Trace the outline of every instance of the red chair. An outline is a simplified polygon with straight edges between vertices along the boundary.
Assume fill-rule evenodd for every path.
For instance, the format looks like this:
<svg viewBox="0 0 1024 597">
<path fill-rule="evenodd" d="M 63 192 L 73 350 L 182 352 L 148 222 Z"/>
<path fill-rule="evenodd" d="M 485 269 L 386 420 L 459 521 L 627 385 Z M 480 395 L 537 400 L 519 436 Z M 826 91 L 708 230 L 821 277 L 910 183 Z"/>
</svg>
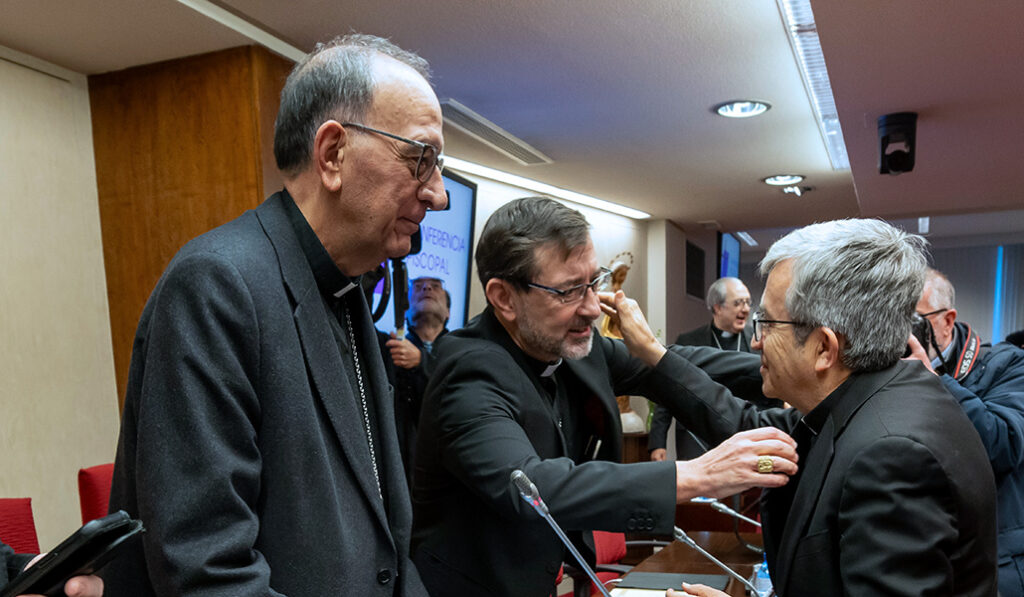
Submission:
<svg viewBox="0 0 1024 597">
<path fill-rule="evenodd" d="M 78 484 L 82 517 L 83 524 L 106 515 L 108 511 L 114 464 L 109 463 L 81 469 L 78 474 Z"/>
<path fill-rule="evenodd" d="M 668 542 L 653 540 L 636 540 L 627 542 L 624 533 L 599 531 L 594 531 L 595 558 L 596 562 L 595 573 L 599 580 L 606 585 L 610 581 L 624 575 L 630 570 L 631 566 L 619 564 L 627 553 L 627 546 L 642 546 L 646 547 L 665 546 Z M 586 573 L 567 562 L 563 567 L 568 575 L 572 577 L 574 586 L 573 597 L 585 597 L 589 595 L 600 595 L 600 591 L 593 585 Z"/>
<path fill-rule="evenodd" d="M 18 553 L 36 553 L 40 552 L 31 504 L 31 498 L 0 498 L 0 539 Z"/>
</svg>

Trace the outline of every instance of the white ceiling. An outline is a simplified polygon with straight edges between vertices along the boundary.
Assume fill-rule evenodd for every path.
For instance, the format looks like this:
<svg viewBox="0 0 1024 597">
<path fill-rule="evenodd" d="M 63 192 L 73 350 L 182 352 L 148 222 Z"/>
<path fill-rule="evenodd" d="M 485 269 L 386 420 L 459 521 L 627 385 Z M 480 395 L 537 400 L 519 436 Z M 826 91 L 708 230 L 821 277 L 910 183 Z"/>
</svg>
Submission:
<svg viewBox="0 0 1024 597">
<path fill-rule="evenodd" d="M 439 97 L 456 99 L 554 159 L 553 165 L 522 166 L 453 129 L 446 130 L 447 154 L 641 209 L 690 229 L 703 220 L 717 220 L 724 230 L 752 230 L 763 245 L 790 227 L 837 217 L 872 216 L 899 218 L 933 215 L 933 238 L 968 239 L 990 234 L 1001 242 L 1024 242 L 1024 168 L 1021 164 L 1024 121 L 1018 107 L 1024 90 L 1024 3 L 1019 0 L 857 0 L 812 0 L 852 167 L 851 171 L 832 170 L 774 0 L 511 0 L 504 2 L 457 0 L 412 1 L 360 0 L 227 0 L 218 4 L 307 51 L 317 42 L 351 30 L 386 36 L 430 60 Z M 5 0 L 0 6 L 0 44 L 80 73 L 94 74 L 246 44 L 248 39 L 173 0 Z M 900 177 L 878 175 L 876 116 L 897 111 L 919 111 L 917 167 Z M 774 105 L 766 115 L 748 120 L 725 120 L 709 110 L 717 102 L 752 97 Z M 797 199 L 759 182 L 763 177 L 782 172 L 802 173 L 816 190 Z"/>
</svg>

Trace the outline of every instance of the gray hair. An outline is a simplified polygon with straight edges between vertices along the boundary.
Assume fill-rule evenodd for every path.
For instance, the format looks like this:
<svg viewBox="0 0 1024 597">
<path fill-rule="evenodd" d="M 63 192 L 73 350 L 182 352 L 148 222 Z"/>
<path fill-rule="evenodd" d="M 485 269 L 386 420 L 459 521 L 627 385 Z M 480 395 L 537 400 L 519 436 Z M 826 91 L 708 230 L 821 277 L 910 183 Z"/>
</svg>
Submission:
<svg viewBox="0 0 1024 597">
<path fill-rule="evenodd" d="M 733 283 L 737 283 L 742 285 L 742 281 L 734 277 L 721 277 L 711 284 L 707 292 L 706 301 L 706 306 L 709 311 L 714 312 L 714 307 L 722 305 L 726 300 L 729 284 Z"/>
<path fill-rule="evenodd" d="M 842 335 L 846 342 L 841 357 L 843 364 L 855 371 L 871 371 L 885 368 L 895 363 L 903 354 L 910 332 L 911 322 L 925 279 L 927 242 L 923 237 L 902 231 L 880 220 L 848 219 L 816 224 L 793 231 L 772 245 L 759 266 L 763 277 L 784 260 L 792 260 L 792 280 L 784 300 L 791 319 L 808 324 L 796 328 L 798 341 L 803 343 L 816 326 L 825 326 Z"/>
<path fill-rule="evenodd" d="M 429 64 L 416 54 L 402 49 L 382 37 L 355 33 L 335 38 L 327 43 L 318 43 L 312 52 L 297 64 L 290 73 L 282 90 L 280 107 L 275 124 L 274 153 L 278 168 L 287 175 L 295 175 L 310 164 L 314 138 L 319 127 L 325 122 L 332 119 L 342 122 L 361 122 L 371 107 L 374 95 L 373 58 L 380 55 L 388 56 L 411 67 L 429 81 Z"/>
<path fill-rule="evenodd" d="M 538 272 L 535 256 L 535 249 L 546 244 L 557 244 L 566 259 L 573 249 L 585 245 L 590 239 L 588 222 L 581 213 L 547 197 L 528 197 L 515 200 L 502 206 L 491 215 L 485 225 L 477 245 L 475 258 L 481 283 L 485 286 L 491 278 L 505 279 L 523 290 L 537 276 Z"/>
<path fill-rule="evenodd" d="M 925 287 L 930 287 L 931 291 L 928 302 L 932 310 L 947 309 L 953 309 L 955 306 L 955 289 L 946 275 L 932 268 L 928 268 L 926 276 Z"/>
</svg>

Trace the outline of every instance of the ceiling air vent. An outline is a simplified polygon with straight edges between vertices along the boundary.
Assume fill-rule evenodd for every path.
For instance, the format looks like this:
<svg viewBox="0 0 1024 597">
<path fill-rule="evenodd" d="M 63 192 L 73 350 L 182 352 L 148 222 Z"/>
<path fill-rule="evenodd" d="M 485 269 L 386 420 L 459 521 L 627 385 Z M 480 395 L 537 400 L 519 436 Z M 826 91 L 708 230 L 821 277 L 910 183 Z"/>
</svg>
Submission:
<svg viewBox="0 0 1024 597">
<path fill-rule="evenodd" d="M 485 118 L 453 99 L 448 99 L 441 102 L 443 115 L 446 125 L 454 127 L 496 150 L 523 165 L 551 164 L 553 160 Z"/>
</svg>

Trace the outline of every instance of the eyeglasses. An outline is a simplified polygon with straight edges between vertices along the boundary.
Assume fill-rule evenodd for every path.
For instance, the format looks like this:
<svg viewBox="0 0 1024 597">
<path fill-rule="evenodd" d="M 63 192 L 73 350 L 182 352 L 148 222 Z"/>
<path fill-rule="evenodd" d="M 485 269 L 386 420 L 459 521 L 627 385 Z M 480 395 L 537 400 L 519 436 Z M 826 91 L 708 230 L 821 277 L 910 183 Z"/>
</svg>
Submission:
<svg viewBox="0 0 1024 597">
<path fill-rule="evenodd" d="M 753 329 L 752 337 L 754 341 L 760 342 L 763 338 L 764 330 L 767 326 L 769 328 L 775 325 L 787 324 L 801 326 L 805 326 L 810 325 L 803 322 L 779 320 L 764 319 L 764 312 L 755 312 L 751 317 Z"/>
<path fill-rule="evenodd" d="M 736 299 L 731 303 L 734 308 L 739 308 L 743 306 L 751 307 L 752 303 L 751 298 L 739 298 L 741 299 Z"/>
<path fill-rule="evenodd" d="M 941 313 L 949 310 L 949 308 L 942 308 L 926 313 L 917 313 L 917 315 L 923 318 L 927 318 L 927 317 Z"/>
<path fill-rule="evenodd" d="M 400 141 L 418 148 L 420 152 L 413 173 L 416 179 L 422 183 L 430 179 L 435 165 L 439 171 L 443 171 L 444 157 L 436 147 L 430 144 L 406 138 L 357 123 L 345 122 L 341 126 L 355 128 L 362 131 L 376 134 Z"/>
<path fill-rule="evenodd" d="M 440 291 L 442 288 L 442 284 L 441 282 L 430 280 L 432 281 L 418 281 L 413 283 L 412 286 L 415 291 L 422 291 L 426 289 L 430 289 Z"/>
<path fill-rule="evenodd" d="M 587 290 L 592 290 L 597 292 L 605 289 L 610 279 L 612 271 L 607 268 L 601 267 L 598 274 L 591 282 L 574 286 L 563 290 L 550 287 L 530 282 L 527 282 L 527 286 L 548 292 L 558 297 L 561 303 L 566 304 L 577 303 L 585 297 Z"/>
</svg>

